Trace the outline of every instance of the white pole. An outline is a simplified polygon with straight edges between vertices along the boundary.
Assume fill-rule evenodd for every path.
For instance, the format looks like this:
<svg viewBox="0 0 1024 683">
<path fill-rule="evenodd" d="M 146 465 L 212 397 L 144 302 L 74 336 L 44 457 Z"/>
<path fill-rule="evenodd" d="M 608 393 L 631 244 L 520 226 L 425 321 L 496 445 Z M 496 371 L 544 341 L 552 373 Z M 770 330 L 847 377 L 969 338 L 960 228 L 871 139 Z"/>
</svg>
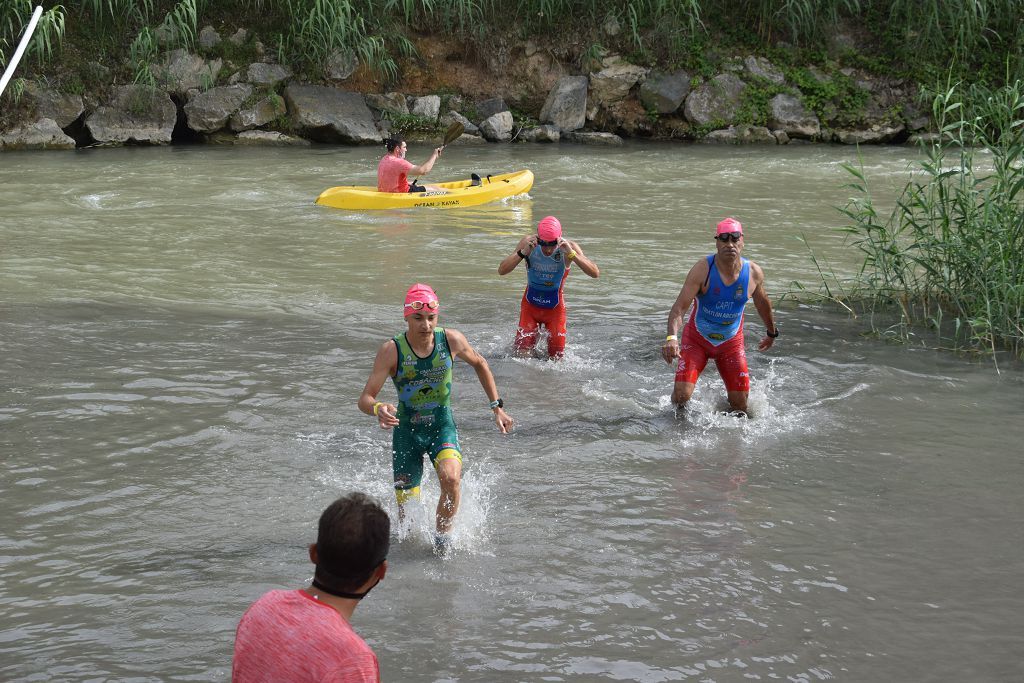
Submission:
<svg viewBox="0 0 1024 683">
<path fill-rule="evenodd" d="M 35 29 L 43 10 L 42 5 L 36 7 L 21 41 L 0 81 L 0 96 L 3 93 L 15 69 L 19 63 L 22 56 Z"/>
</svg>

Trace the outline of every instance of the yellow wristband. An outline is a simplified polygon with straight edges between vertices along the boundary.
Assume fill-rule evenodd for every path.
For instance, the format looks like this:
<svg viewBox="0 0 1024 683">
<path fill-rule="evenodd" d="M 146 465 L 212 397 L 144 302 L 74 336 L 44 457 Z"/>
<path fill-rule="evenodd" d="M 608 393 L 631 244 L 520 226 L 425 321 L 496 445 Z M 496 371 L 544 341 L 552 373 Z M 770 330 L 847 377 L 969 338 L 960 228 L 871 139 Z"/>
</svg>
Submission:
<svg viewBox="0 0 1024 683">
<path fill-rule="evenodd" d="M 570 261 L 577 257 L 577 253 L 575 250 L 570 250 L 566 255 L 566 260 Z"/>
<path fill-rule="evenodd" d="M 372 408 L 374 416 L 378 415 L 379 408 L 383 405 L 383 402 L 378 402 L 374 403 L 373 408 Z"/>
<path fill-rule="evenodd" d="M 669 335 L 666 337 L 666 341 L 677 341 L 677 335 L 672 334 L 674 335 Z"/>
</svg>

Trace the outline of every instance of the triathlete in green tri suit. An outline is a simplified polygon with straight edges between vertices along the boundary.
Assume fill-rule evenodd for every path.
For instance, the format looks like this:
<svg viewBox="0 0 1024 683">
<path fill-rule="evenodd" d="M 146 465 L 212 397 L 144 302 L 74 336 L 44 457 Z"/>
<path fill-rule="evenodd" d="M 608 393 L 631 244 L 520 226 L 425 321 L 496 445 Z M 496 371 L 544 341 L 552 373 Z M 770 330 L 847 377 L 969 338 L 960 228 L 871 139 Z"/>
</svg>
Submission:
<svg viewBox="0 0 1024 683">
<path fill-rule="evenodd" d="M 393 461 L 394 481 L 400 516 L 404 515 L 404 503 L 419 495 L 423 469 L 423 454 L 428 455 L 437 473 L 441 492 L 436 513 L 437 544 L 442 548 L 451 543 L 448 536 L 459 506 L 462 459 L 457 430 L 450 406 L 453 361 L 458 356 L 473 367 L 488 398 L 499 430 L 504 434 L 512 430 L 513 419 L 505 413 L 493 376 L 484 357 L 474 350 L 460 331 L 437 327 L 440 303 L 429 285 L 415 284 L 407 292 L 404 309 L 407 331 L 385 342 L 378 351 L 371 374 L 357 404 L 364 413 L 376 416 L 382 429 L 393 429 Z M 389 376 L 398 391 L 398 406 L 381 401 L 376 398 Z"/>
</svg>

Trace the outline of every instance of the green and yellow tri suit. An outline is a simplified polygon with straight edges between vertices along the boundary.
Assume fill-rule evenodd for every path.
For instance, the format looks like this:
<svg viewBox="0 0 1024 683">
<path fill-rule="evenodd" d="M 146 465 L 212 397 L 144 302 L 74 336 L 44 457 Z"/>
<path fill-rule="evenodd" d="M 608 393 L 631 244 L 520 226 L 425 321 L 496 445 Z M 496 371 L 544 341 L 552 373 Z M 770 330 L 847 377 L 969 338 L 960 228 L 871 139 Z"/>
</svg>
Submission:
<svg viewBox="0 0 1024 683">
<path fill-rule="evenodd" d="M 400 424 L 393 429 L 393 469 L 396 492 L 399 503 L 418 495 L 423 471 L 423 455 L 427 454 L 435 468 L 440 461 L 450 458 L 462 459 L 457 430 L 450 407 L 453 359 L 444 328 L 436 328 L 434 332 L 434 349 L 428 357 L 421 358 L 412 349 L 404 333 L 393 337 L 398 353 L 396 373 L 392 378 L 398 395 L 397 417 Z"/>
</svg>

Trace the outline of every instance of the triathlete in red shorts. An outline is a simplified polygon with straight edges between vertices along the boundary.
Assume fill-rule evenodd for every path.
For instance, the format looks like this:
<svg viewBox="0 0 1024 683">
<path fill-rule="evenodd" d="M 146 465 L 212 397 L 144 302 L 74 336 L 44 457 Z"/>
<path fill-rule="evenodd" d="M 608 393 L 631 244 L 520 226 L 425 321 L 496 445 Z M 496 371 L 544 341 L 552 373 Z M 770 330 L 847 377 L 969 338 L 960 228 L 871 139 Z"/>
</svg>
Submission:
<svg viewBox="0 0 1024 683">
<path fill-rule="evenodd" d="M 600 274 L 597 265 L 585 256 L 579 244 L 562 239 L 562 226 L 556 217 L 548 216 L 539 222 L 537 234 L 522 237 L 515 250 L 498 265 L 499 276 L 512 272 L 524 259 L 527 264 L 527 287 L 521 303 L 520 319 L 514 344 L 518 355 L 529 355 L 535 347 L 541 324 L 546 328 L 548 335 L 547 351 L 550 358 L 560 358 L 564 353 L 566 342 L 566 309 L 563 296 L 563 288 L 572 263 L 577 263 L 582 271 L 594 279 Z"/>
<path fill-rule="evenodd" d="M 757 347 L 763 351 L 770 349 L 779 334 L 771 304 L 765 290 L 763 270 L 756 264 L 742 257 L 743 235 L 741 223 L 728 217 L 718 224 L 716 234 L 717 252 L 701 259 L 690 269 L 683 287 L 669 314 L 668 335 L 662 349 L 663 358 L 670 364 L 678 357 L 672 401 L 681 407 L 691 398 L 698 377 L 709 359 L 713 359 L 726 386 L 731 409 L 746 414 L 750 386 L 743 335 L 743 311 L 748 300 L 753 299 L 756 310 L 766 326 L 766 334 Z M 682 325 L 684 314 L 692 305 L 693 309 L 679 341 L 677 335 Z"/>
</svg>

